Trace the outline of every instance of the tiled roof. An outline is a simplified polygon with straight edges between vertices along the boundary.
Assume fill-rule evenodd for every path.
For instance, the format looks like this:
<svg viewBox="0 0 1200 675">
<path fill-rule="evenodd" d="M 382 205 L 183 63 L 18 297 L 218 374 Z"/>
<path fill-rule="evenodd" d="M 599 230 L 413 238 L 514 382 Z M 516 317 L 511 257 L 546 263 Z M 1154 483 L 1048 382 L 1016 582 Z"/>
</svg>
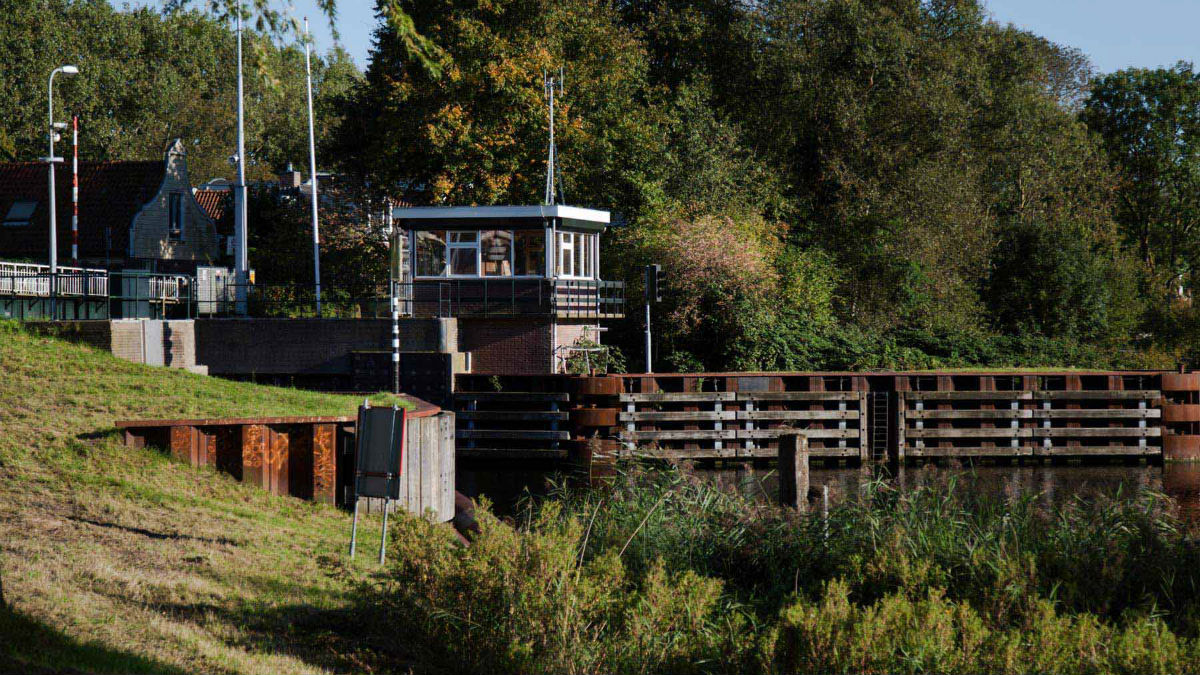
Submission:
<svg viewBox="0 0 1200 675">
<path fill-rule="evenodd" d="M 129 227 L 138 211 L 157 193 L 165 177 L 165 165 L 162 160 L 151 161 L 80 162 L 79 229 L 80 256 L 84 258 L 103 258 L 109 246 L 114 257 L 124 256 L 128 246 Z M 17 228 L 0 226 L 0 259 L 22 257 L 41 259 L 46 257 L 48 223 L 49 219 L 47 164 L 34 162 L 0 163 L 0 220 L 16 201 L 37 201 L 37 206 L 32 215 L 31 226 Z M 72 170 L 69 162 L 56 166 L 56 190 L 59 262 L 65 263 L 70 259 L 72 202 Z"/>
<path fill-rule="evenodd" d="M 213 189 L 197 188 L 193 192 L 198 203 L 205 212 L 215 221 L 218 234 L 230 236 L 234 234 L 234 215 L 232 205 L 232 190 L 224 189 Z"/>
</svg>

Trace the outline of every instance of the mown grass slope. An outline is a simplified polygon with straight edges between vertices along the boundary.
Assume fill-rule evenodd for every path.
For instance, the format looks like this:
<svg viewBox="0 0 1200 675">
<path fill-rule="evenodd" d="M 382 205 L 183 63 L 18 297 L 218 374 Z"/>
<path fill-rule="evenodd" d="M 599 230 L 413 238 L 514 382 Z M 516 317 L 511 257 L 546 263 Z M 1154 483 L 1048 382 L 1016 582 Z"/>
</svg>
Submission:
<svg viewBox="0 0 1200 675">
<path fill-rule="evenodd" d="M 25 333 L 16 324 L 0 322 L 0 577 L 7 609 L 0 610 L 0 672 L 75 669 L 91 672 L 248 672 L 279 673 L 369 669 L 379 654 L 354 641 L 357 618 L 351 610 L 351 590 L 375 569 L 368 554 L 351 566 L 344 555 L 350 517 L 334 508 L 271 495 L 208 469 L 197 469 L 173 461 L 154 449 L 134 450 L 123 447 L 113 426 L 118 419 L 221 416 L 353 414 L 357 399 L 238 383 L 127 363 L 92 349 Z M 367 550 L 378 535 L 369 521 L 363 531 Z"/>
</svg>

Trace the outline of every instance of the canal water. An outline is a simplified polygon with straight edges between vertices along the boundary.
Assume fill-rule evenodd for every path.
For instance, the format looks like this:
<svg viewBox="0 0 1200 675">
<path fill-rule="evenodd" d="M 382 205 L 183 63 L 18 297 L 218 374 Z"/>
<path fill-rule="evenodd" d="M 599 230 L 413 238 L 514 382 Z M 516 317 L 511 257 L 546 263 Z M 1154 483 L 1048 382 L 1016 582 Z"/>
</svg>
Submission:
<svg viewBox="0 0 1200 675">
<path fill-rule="evenodd" d="M 1182 518 L 1200 525 L 1200 464 L 1167 464 L 1163 466 L 1135 465 L 1071 465 L 981 466 L 958 468 L 935 467 L 931 465 L 902 467 L 890 481 L 904 489 L 953 480 L 958 487 L 990 496 L 1013 499 L 1030 494 L 1050 508 L 1079 496 L 1135 497 L 1143 489 L 1165 494 L 1177 502 Z M 458 471 L 458 489 L 471 496 L 486 495 L 500 514 L 510 513 L 523 494 L 546 494 L 554 477 L 547 469 L 531 468 L 516 470 L 501 467 L 467 466 Z M 722 490 L 736 492 L 756 501 L 773 502 L 778 501 L 779 477 L 773 466 L 739 466 L 707 467 L 701 466 L 684 470 Z M 813 467 L 810 471 L 810 498 L 818 505 L 828 496 L 830 506 L 858 494 L 865 484 L 876 479 L 869 468 L 831 468 Z"/>
</svg>

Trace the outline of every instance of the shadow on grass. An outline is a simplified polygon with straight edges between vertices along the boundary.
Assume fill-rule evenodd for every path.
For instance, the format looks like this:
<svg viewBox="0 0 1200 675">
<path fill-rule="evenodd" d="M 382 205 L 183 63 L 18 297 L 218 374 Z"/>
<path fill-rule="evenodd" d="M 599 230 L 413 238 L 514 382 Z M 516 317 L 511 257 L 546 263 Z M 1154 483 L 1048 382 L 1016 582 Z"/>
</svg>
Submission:
<svg viewBox="0 0 1200 675">
<path fill-rule="evenodd" d="M 0 672 L 41 674 L 58 673 L 141 673 L 172 674 L 185 672 L 168 665 L 143 657 L 118 651 L 96 643 L 82 643 L 10 608 L 0 606 Z"/>
<path fill-rule="evenodd" d="M 260 607 L 229 608 L 205 603 L 155 605 L 155 609 L 176 617 L 211 620 L 216 619 L 237 627 L 242 636 L 236 642 L 238 646 L 250 652 L 286 654 L 310 665 L 335 672 L 411 672 L 416 665 L 402 642 L 381 628 L 383 619 L 371 610 L 368 603 L 359 601 L 353 607 L 328 609 L 305 604 L 284 605 L 266 608 Z"/>
<path fill-rule="evenodd" d="M 68 516 L 74 521 L 103 528 L 120 530 L 127 533 L 140 535 L 154 540 L 186 540 L 204 543 L 234 546 L 239 545 L 238 541 L 223 537 L 211 538 L 175 533 L 165 533 L 157 532 L 143 528 L 121 525 L 121 524 L 74 516 Z"/>
</svg>

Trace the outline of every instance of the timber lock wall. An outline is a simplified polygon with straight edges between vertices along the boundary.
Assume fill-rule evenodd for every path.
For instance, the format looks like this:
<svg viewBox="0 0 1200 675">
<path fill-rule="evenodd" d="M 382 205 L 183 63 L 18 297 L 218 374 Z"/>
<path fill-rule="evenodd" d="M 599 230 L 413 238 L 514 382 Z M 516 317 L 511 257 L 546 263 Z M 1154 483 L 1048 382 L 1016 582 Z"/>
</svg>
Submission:
<svg viewBox="0 0 1200 675">
<path fill-rule="evenodd" d="M 811 456 L 829 461 L 899 461 L 950 458 L 1047 459 L 1122 457 L 1152 461 L 1200 459 L 1200 375 L 1156 372 L 919 372 L 915 373 L 773 373 L 668 374 L 592 377 L 459 374 L 455 379 L 458 455 L 470 459 L 571 459 L 590 465 L 594 459 L 639 456 L 669 459 L 711 459 L 744 460 L 777 457 L 779 435 L 797 431 L 808 437 Z"/>
</svg>

